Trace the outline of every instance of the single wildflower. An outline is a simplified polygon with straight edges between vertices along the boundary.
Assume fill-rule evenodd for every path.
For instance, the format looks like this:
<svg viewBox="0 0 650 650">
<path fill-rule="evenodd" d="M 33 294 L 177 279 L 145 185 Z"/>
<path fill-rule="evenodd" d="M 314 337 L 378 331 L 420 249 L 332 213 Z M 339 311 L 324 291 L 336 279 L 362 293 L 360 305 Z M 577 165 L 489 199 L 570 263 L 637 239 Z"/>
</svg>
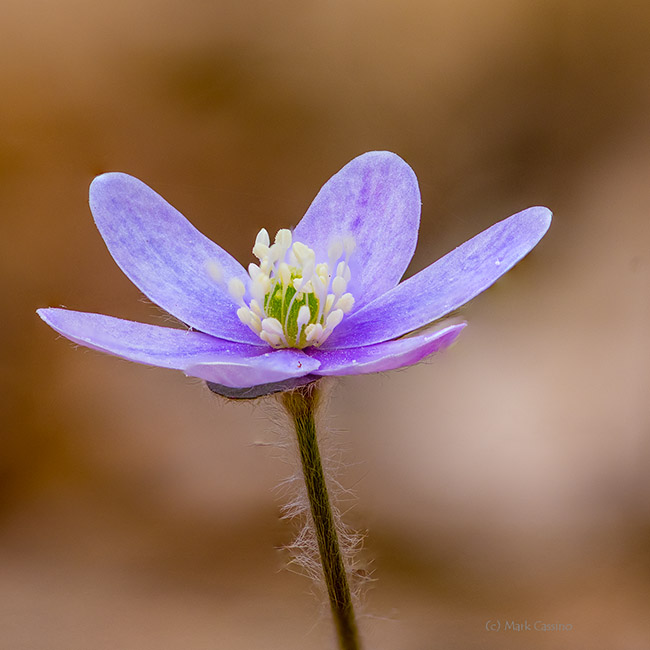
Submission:
<svg viewBox="0 0 650 650">
<path fill-rule="evenodd" d="M 450 345 L 465 326 L 464 322 L 424 329 L 488 288 L 536 245 L 550 225 L 551 212 L 543 207 L 532 207 L 501 221 L 405 281 L 400 282 L 416 248 L 421 202 L 415 172 L 398 156 L 388 152 L 368 152 L 351 161 L 325 184 L 294 231 L 282 228 L 273 239 L 263 227 L 252 246 L 256 261 L 246 268 L 191 225 L 178 211 L 142 182 L 124 173 L 108 173 L 95 178 L 90 189 L 90 206 L 99 231 L 118 266 L 149 299 L 187 325 L 186 330 L 134 322 L 105 315 L 54 308 L 38 309 L 38 314 L 52 328 L 75 343 L 136 362 L 183 371 L 186 375 L 205 379 L 213 390 L 229 397 L 255 397 L 300 386 L 324 376 L 366 374 L 408 366 Z"/>
<path fill-rule="evenodd" d="M 294 425 L 311 524 L 341 650 L 357 650 L 361 648 L 348 576 L 351 567 L 340 544 L 339 516 L 331 506 L 317 439 L 315 415 L 320 399 L 316 381 L 321 376 L 362 374 L 390 370 L 410 365 L 452 344 L 466 324 L 431 325 L 490 286 L 534 247 L 550 226 L 551 213 L 544 207 L 529 208 L 489 228 L 417 274 L 400 283 L 415 249 L 420 217 L 420 196 L 415 174 L 401 158 L 389 152 L 369 152 L 353 160 L 325 184 L 294 231 L 282 228 L 272 240 L 265 228 L 258 233 L 252 252 L 257 260 L 246 268 L 193 227 L 180 213 L 139 180 L 122 173 L 107 173 L 92 181 L 89 202 L 97 225 L 113 258 L 128 277 L 151 300 L 187 325 L 189 329 L 176 329 L 128 321 L 104 315 L 53 308 L 37 310 L 43 320 L 73 342 L 140 363 L 179 370 L 207 381 L 211 390 L 230 398 L 253 398 L 277 392 Z"/>
</svg>

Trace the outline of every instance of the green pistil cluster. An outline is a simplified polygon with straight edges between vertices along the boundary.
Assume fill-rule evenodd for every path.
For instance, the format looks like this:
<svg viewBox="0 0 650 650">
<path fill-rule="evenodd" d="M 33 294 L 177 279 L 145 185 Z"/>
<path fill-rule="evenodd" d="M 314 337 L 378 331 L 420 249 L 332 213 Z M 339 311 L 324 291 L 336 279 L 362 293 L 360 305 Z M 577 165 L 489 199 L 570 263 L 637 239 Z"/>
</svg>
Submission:
<svg viewBox="0 0 650 650">
<path fill-rule="evenodd" d="M 301 277 L 295 270 L 291 268 L 290 282 L 287 284 L 276 282 L 264 299 L 264 310 L 268 318 L 274 318 L 282 324 L 288 347 L 304 348 L 307 344 L 305 330 L 306 325 L 318 323 L 319 307 L 319 300 L 314 293 L 298 292 L 294 287 L 294 279 L 300 281 Z"/>
</svg>

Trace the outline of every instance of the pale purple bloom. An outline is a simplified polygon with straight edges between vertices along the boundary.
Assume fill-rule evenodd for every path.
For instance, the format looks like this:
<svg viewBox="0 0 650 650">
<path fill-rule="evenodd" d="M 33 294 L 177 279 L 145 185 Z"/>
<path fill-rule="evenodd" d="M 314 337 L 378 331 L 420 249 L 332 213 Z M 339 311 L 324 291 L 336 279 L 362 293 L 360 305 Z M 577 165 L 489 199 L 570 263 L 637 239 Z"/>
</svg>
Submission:
<svg viewBox="0 0 650 650">
<path fill-rule="evenodd" d="M 108 173 L 95 178 L 90 189 L 90 205 L 96 224 L 113 258 L 134 284 L 151 300 L 190 327 L 177 329 L 123 320 L 109 316 L 52 308 L 37 310 L 44 322 L 75 343 L 141 363 L 179 370 L 217 385 L 231 396 L 253 396 L 270 391 L 252 389 L 270 384 L 287 387 L 329 375 L 350 375 L 384 371 L 410 365 L 451 344 L 466 324 L 454 324 L 403 336 L 439 320 L 490 286 L 535 246 L 550 226 L 551 213 L 544 207 L 532 207 L 494 225 L 404 282 L 399 282 L 413 255 L 417 239 L 421 203 L 417 180 L 411 168 L 397 155 L 387 152 L 369 152 L 354 159 L 325 184 L 292 234 L 282 230 L 289 246 L 271 245 L 267 234 L 259 235 L 255 251 L 261 263 L 249 272 L 230 255 L 195 229 L 182 215 L 142 182 L 123 173 Z M 282 325 L 265 307 L 271 286 L 288 288 L 299 296 L 322 296 L 298 313 L 297 305 Z M 259 282 L 267 291 L 254 286 L 261 269 L 267 273 Z M 295 339 L 282 328 L 291 321 Z M 279 286 L 284 261 L 286 282 Z M 309 251 L 305 262 L 299 253 Z M 302 250 L 290 242 L 304 243 Z"/>
</svg>

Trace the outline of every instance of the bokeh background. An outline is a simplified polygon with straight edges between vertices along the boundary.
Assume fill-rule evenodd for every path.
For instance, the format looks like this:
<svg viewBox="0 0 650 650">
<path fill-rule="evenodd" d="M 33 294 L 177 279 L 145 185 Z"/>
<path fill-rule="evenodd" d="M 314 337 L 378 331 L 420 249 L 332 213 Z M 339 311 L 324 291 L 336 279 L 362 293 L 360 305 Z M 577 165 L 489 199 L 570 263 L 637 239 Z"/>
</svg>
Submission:
<svg viewBox="0 0 650 650">
<path fill-rule="evenodd" d="M 371 149 L 392 149 L 412 164 L 421 182 L 423 213 L 419 247 L 408 273 L 415 272 L 480 230 L 528 205 L 545 204 L 556 212 L 551 232 L 527 259 L 462 312 L 471 325 L 448 354 L 402 372 L 340 380 L 332 389 L 328 423 L 344 447 L 340 481 L 358 494 L 347 521 L 368 532 L 366 555 L 375 580 L 366 597 L 361 623 L 368 650 L 571 648 L 645 650 L 649 644 L 650 564 L 650 349 L 650 13 L 645 3 L 592 1 L 442 0 L 297 2 L 169 0 L 93 1 L 4 0 L 0 30 L 0 278 L 2 293 L 0 480 L 0 648 L 10 650 L 331 648 L 334 642 L 327 613 L 311 595 L 309 581 L 288 571 L 279 547 L 291 540 L 291 525 L 279 520 L 282 495 L 274 488 L 291 470 L 271 442 L 270 405 L 226 403 L 183 374 L 139 366 L 71 346 L 40 322 L 33 311 L 40 306 L 63 306 L 163 324 L 166 318 L 121 275 L 96 231 L 87 206 L 87 186 L 96 173 L 118 169 L 141 177 L 244 263 L 260 226 L 273 230 L 296 223 L 323 182 L 354 156 Z M 562 632 L 503 631 L 506 621 L 570 625 Z M 487 631 L 486 621 L 501 621 L 502 631 Z"/>
</svg>

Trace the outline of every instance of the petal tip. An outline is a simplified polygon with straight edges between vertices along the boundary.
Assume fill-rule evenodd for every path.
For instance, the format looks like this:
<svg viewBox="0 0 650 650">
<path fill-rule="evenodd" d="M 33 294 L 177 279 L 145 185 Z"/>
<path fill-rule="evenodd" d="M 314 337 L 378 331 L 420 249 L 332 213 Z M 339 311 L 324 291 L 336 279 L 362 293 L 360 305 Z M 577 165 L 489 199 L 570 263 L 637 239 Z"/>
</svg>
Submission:
<svg viewBox="0 0 650 650">
<path fill-rule="evenodd" d="M 441 335 L 448 340 L 450 344 L 454 342 L 465 328 L 467 327 L 468 323 L 466 322 L 462 322 L 451 325 L 447 328 L 447 332 L 445 334 Z"/>
<path fill-rule="evenodd" d="M 386 150 L 372 150 L 359 155 L 357 159 L 371 158 L 391 160 L 396 160 L 403 161 L 403 159 L 397 154 L 393 152 Z"/>
<path fill-rule="evenodd" d="M 40 308 L 36 310 L 36 314 L 48 325 L 52 326 L 52 319 L 51 317 L 52 313 L 58 310 L 55 308 Z"/>
<path fill-rule="evenodd" d="M 383 164 L 399 168 L 408 170 L 415 175 L 409 164 L 400 156 L 393 152 L 385 150 L 374 150 L 362 154 L 358 156 L 351 161 L 353 163 L 355 162 L 363 164 L 374 165 L 379 165 Z"/>
<path fill-rule="evenodd" d="M 115 193 L 123 190 L 129 186 L 147 186 L 144 183 L 135 177 L 122 172 L 106 172 L 95 177 L 90 183 L 89 192 L 90 201 L 92 206 L 95 199 L 99 199 L 108 192 Z"/>
<path fill-rule="evenodd" d="M 538 227 L 540 233 L 540 237 L 546 233 L 550 227 L 552 220 L 553 214 L 551 210 L 543 206 L 534 206 L 524 211 L 525 214 L 531 218 Z"/>
<path fill-rule="evenodd" d="M 442 328 L 438 327 L 426 337 L 427 341 L 439 340 L 444 342 L 445 347 L 452 344 L 469 323 L 462 321 L 446 325 L 448 326 Z"/>
</svg>

